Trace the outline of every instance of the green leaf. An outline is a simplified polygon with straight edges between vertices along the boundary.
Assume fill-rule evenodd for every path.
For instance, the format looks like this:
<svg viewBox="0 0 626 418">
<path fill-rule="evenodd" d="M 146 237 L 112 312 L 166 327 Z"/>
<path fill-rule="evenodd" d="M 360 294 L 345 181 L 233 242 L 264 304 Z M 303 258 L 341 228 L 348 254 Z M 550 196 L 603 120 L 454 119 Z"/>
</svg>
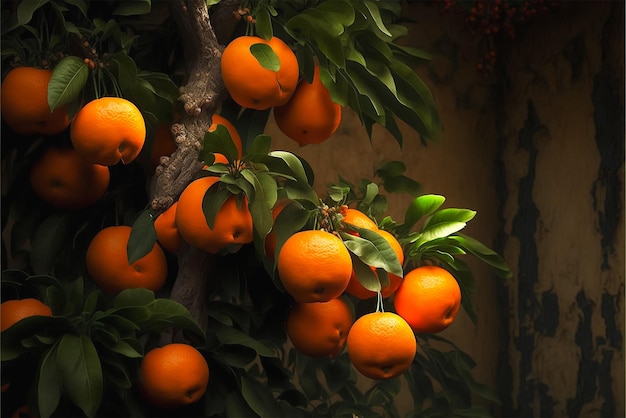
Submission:
<svg viewBox="0 0 626 418">
<path fill-rule="evenodd" d="M 180 329 L 191 332 L 197 336 L 204 338 L 204 333 L 198 324 L 196 319 L 192 316 L 188 309 L 180 303 L 171 299 L 159 298 L 154 301 L 149 307 L 152 314 L 152 320 L 164 320 Z"/>
<path fill-rule="evenodd" d="M 383 164 L 375 170 L 375 175 L 382 178 L 393 177 L 401 175 L 406 171 L 406 165 L 401 161 L 388 161 Z"/>
<path fill-rule="evenodd" d="M 151 0 L 126 0 L 119 3 L 112 13 L 116 15 L 128 16 L 148 14 L 151 9 Z"/>
<path fill-rule="evenodd" d="M 22 342 L 27 339 L 37 335 L 48 335 L 49 333 L 62 332 L 69 328 L 69 322 L 66 317 L 31 316 L 23 319 L 14 324 L 3 332 L 0 341 L 0 361 L 5 361 L 12 360 L 19 357 L 28 351 Z M 38 340 L 37 347 L 48 345 L 45 341 Z"/>
<path fill-rule="evenodd" d="M 254 17 L 256 21 L 255 25 L 255 29 L 258 35 L 262 38 L 269 41 L 273 35 L 273 30 L 271 21 L 270 14 L 267 8 L 263 7 L 258 7 Z"/>
<path fill-rule="evenodd" d="M 140 353 L 132 346 L 127 342 L 122 340 L 118 340 L 115 344 L 107 345 L 108 349 L 116 353 L 128 358 L 141 358 L 143 355 Z"/>
<path fill-rule="evenodd" d="M 137 218 L 133 224 L 127 245 L 127 254 L 129 266 L 131 265 L 148 254 L 155 247 L 157 240 L 157 236 L 154 224 L 154 214 L 152 210 L 148 209 L 143 211 Z"/>
<path fill-rule="evenodd" d="M 278 57 L 270 45 L 262 43 L 257 43 L 250 46 L 250 52 L 257 60 L 262 67 L 271 71 L 277 72 L 280 68 L 280 61 Z"/>
<path fill-rule="evenodd" d="M 239 153 L 235 144 L 226 126 L 218 124 L 215 130 L 210 132 L 205 133 L 203 142 L 202 151 L 205 152 L 218 153 L 222 154 L 231 162 L 237 160 L 239 157 Z"/>
<path fill-rule="evenodd" d="M 263 385 L 256 381 L 242 375 L 241 382 L 241 393 L 251 409 L 261 417 L 278 417 L 285 416 L 280 407 L 280 406 L 272 394 L 268 389 L 266 385 Z"/>
<path fill-rule="evenodd" d="M 54 213 L 43 221 L 40 225 L 33 239 L 30 257 L 31 267 L 36 274 L 44 274 L 51 273 L 58 261 L 58 257 L 64 247 L 60 243 L 65 243 L 68 233 L 68 217 L 66 213 Z"/>
<path fill-rule="evenodd" d="M 279 158 L 283 160 L 287 165 L 291 171 L 297 182 L 305 184 L 309 184 L 309 180 L 307 176 L 302 162 L 298 157 L 291 153 L 286 151 L 273 151 L 269 154 L 273 157 Z M 315 199 L 316 204 L 318 199 Z"/>
<path fill-rule="evenodd" d="M 85 335 L 65 334 L 60 341 L 57 356 L 57 366 L 65 389 L 70 399 L 89 417 L 94 417 L 101 403 L 103 392 L 103 381 L 101 365 L 96 349 L 91 340 Z"/>
<path fill-rule="evenodd" d="M 215 330 L 215 335 L 222 344 L 231 345 L 242 345 L 252 349 L 260 356 L 271 357 L 277 356 L 274 350 L 257 340 L 244 333 L 243 332 L 231 327 L 220 327 Z"/>
<path fill-rule="evenodd" d="M 445 208 L 447 209 L 442 209 L 434 213 L 424 222 L 423 229 L 430 226 L 435 225 L 442 223 L 453 222 L 461 222 L 465 223 L 473 219 L 476 214 L 476 211 L 465 209 L 449 208 Z"/>
<path fill-rule="evenodd" d="M 416 238 L 413 244 L 413 248 L 418 248 L 423 244 L 432 240 L 440 238 L 447 237 L 463 229 L 467 224 L 463 222 L 450 221 L 452 222 L 442 222 L 435 225 L 428 226 L 424 229 L 420 233 Z"/>
<path fill-rule="evenodd" d="M 213 229 L 216 216 L 219 210 L 227 199 L 233 196 L 231 192 L 225 188 L 223 189 L 218 188 L 219 181 L 217 182 L 207 190 L 203 198 L 202 207 L 205 218 L 210 229 Z"/>
<path fill-rule="evenodd" d="M 48 0 L 32 0 L 30 1 L 23 1 L 18 4 L 17 10 L 18 24 L 22 26 L 26 25 L 30 22 L 35 11 L 39 9 L 43 6 L 48 3 Z"/>
<path fill-rule="evenodd" d="M 407 113 L 402 113 L 398 108 L 396 114 L 423 136 L 430 139 L 437 138 L 441 130 L 441 125 L 432 94 L 428 87 L 412 68 L 394 59 L 390 64 L 390 70 L 391 70 L 398 89 L 397 100 L 411 112 Z M 411 114 L 417 116 L 414 120 L 409 119 Z"/>
<path fill-rule="evenodd" d="M 58 406 L 61 396 L 61 382 L 57 370 L 57 354 L 59 342 L 42 353 L 39 370 L 39 375 L 37 385 L 37 402 L 39 413 L 42 417 L 48 417 L 52 415 Z"/>
<path fill-rule="evenodd" d="M 420 196 L 414 199 L 406 210 L 405 215 L 404 223 L 401 227 L 404 231 L 408 232 L 412 227 L 424 217 L 432 214 L 439 209 L 445 201 L 445 197 L 438 195 L 434 195 L 426 195 Z"/>
<path fill-rule="evenodd" d="M 381 16 L 380 11 L 376 3 L 369 1 L 364 1 L 363 4 L 367 9 L 374 22 L 379 30 L 384 34 L 391 37 L 392 36 L 385 25 L 383 21 Z"/>
<path fill-rule="evenodd" d="M 268 135 L 257 135 L 254 140 L 250 148 L 249 153 L 254 154 L 266 155 L 270 153 L 271 149 L 271 142 L 272 138 Z"/>
<path fill-rule="evenodd" d="M 412 196 L 418 196 L 421 191 L 421 185 L 416 181 L 406 176 L 402 175 L 397 175 L 399 176 L 387 177 L 385 178 L 382 184 L 385 190 L 391 193 L 403 192 L 407 193 Z"/>
<path fill-rule="evenodd" d="M 349 227 L 357 232 L 361 236 L 356 236 L 345 233 L 340 234 L 347 248 L 361 259 L 365 263 L 370 266 L 383 269 L 388 272 L 401 277 L 403 276 L 402 267 L 399 262 L 397 256 L 385 238 L 376 232 L 351 225 Z"/>
<path fill-rule="evenodd" d="M 512 278 L 512 272 L 502 257 L 494 251 L 487 247 L 479 241 L 473 238 L 463 234 L 458 234 L 449 238 L 457 242 L 459 246 L 490 266 L 499 277 L 506 278 Z"/>
<path fill-rule="evenodd" d="M 57 108 L 76 100 L 85 86 L 88 78 L 89 70 L 88 65 L 83 62 L 79 57 L 73 56 L 67 56 L 60 61 L 54 68 L 52 76 L 48 85 L 48 103 L 51 112 Z"/>
<path fill-rule="evenodd" d="M 371 270 L 370 266 L 365 263 L 356 255 L 352 251 L 350 253 L 352 260 L 352 265 L 354 273 L 360 284 L 368 290 L 375 292 L 379 292 L 381 289 L 381 284 L 379 279 L 377 275 Z"/>
<path fill-rule="evenodd" d="M 132 289 L 127 289 L 123 290 L 115 296 L 113 303 L 113 308 L 138 307 L 146 307 L 150 305 L 155 301 L 154 292 L 147 289 L 141 288 L 134 288 Z"/>
<path fill-rule="evenodd" d="M 264 239 L 271 229 L 273 224 L 272 209 L 276 201 L 277 195 L 277 185 L 273 178 L 266 174 L 260 173 L 256 175 L 248 169 L 245 169 L 240 172 L 246 180 L 251 184 L 254 190 L 254 196 L 248 196 L 250 204 L 250 210 L 253 220 L 253 225 L 259 236 Z"/>
</svg>

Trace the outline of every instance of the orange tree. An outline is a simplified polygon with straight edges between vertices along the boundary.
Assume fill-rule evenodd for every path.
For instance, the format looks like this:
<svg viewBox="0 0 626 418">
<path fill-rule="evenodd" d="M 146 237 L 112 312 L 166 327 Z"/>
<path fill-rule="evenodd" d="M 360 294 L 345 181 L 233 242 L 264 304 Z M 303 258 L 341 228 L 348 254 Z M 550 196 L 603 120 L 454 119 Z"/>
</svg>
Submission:
<svg viewBox="0 0 626 418">
<path fill-rule="evenodd" d="M 314 171 L 302 157 L 275 148 L 264 130 L 273 107 L 279 109 L 295 141 L 319 143 L 333 133 L 342 108 L 354 110 L 369 134 L 377 123 L 403 144 L 396 119 L 409 124 L 425 142 L 436 137 L 441 127 L 431 92 L 411 68 L 429 58 L 425 52 L 396 43 L 408 30 L 397 22 L 402 10 L 398 1 L 322 0 L 296 1 L 242 0 L 117 1 L 51 0 L 2 3 L 2 150 L 3 182 L 2 301 L 37 299 L 49 307 L 52 315 L 25 313 L 2 333 L 2 415 L 25 410 L 36 416 L 397 416 L 395 400 L 405 380 L 412 399 L 412 415 L 474 416 L 488 413 L 484 400 L 498 402 L 490 390 L 472 378 L 473 360 L 448 340 L 413 327 L 393 310 L 394 291 L 410 295 L 421 290 L 419 302 L 404 298 L 402 305 L 411 315 L 438 310 L 422 284 L 402 291 L 404 274 L 423 266 L 435 266 L 455 278 L 462 298 L 452 297 L 454 315 L 460 305 L 475 320 L 471 294 L 474 278 L 463 257 L 471 255 L 486 263 L 502 278 L 511 274 L 499 255 L 461 231 L 476 213 L 469 209 L 443 208 L 444 196 L 420 194 L 417 182 L 405 176 L 405 166 L 396 160 L 380 166 L 374 177 L 354 184 L 340 178 L 320 197 L 313 187 Z M 59 179 L 30 175 L 51 147 L 78 153 Z M 316 350 L 294 348 L 286 331 L 289 314 L 295 307 L 309 315 L 291 335 L 321 343 Z M 414 198 L 400 221 L 388 217 L 385 193 L 410 193 Z M 87 172 L 109 172 L 106 192 L 94 200 L 89 186 Z M 352 335 L 350 325 L 369 314 L 385 311 L 402 333 L 390 333 L 380 320 L 361 321 Z M 194 359 L 176 353 L 159 362 L 145 360 L 155 349 L 182 343 L 194 350 L 172 346 L 172 353 L 194 352 Z M 104 240 L 101 231 L 123 226 L 131 230 Z M 309 304 L 336 304 L 340 297 L 343 314 Z M 346 290 L 351 281 L 367 290 L 359 298 Z M 71 205 L 64 198 L 85 198 Z M 238 38 L 227 56 L 223 52 Z"/>
</svg>

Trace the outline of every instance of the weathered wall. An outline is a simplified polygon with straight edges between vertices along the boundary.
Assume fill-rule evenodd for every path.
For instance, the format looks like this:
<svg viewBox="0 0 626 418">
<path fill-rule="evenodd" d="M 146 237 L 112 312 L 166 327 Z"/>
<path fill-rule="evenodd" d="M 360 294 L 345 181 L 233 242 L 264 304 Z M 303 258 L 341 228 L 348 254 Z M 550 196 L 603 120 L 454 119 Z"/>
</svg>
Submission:
<svg viewBox="0 0 626 418">
<path fill-rule="evenodd" d="M 504 103 L 497 115 L 501 151 L 502 181 L 498 186 L 502 203 L 504 254 L 516 273 L 514 280 L 502 288 L 503 312 L 509 314 L 508 331 L 509 357 L 503 363 L 501 382 L 511 382 L 509 387 L 501 386 L 505 402 L 504 415 L 529 416 L 624 416 L 624 359 L 623 355 L 624 303 L 624 95 L 624 2 L 564 2 L 553 16 L 540 19 L 520 33 L 517 42 L 507 44 L 498 101 Z"/>
<path fill-rule="evenodd" d="M 498 72 L 486 79 L 475 72 L 478 41 L 464 30 L 457 16 L 440 15 L 435 7 L 410 3 L 405 14 L 416 22 L 409 25 L 411 45 L 431 51 L 434 61 L 417 70 L 431 88 L 445 128 L 440 141 L 424 147 L 409 129 L 402 129 L 406 136 L 402 150 L 384 130 L 375 130 L 371 143 L 354 115 L 346 111 L 338 134 L 320 146 L 299 148 L 273 127 L 268 130 L 275 138 L 275 146 L 299 153 L 315 167 L 318 191 L 341 175 L 352 181 L 371 177 L 375 164 L 396 158 L 405 162 L 410 176 L 421 182 L 424 192 L 446 195 L 448 206 L 472 208 L 479 212 L 465 231 L 501 252 L 514 272 L 514 279 L 501 281 L 479 263 L 472 263 L 478 284 L 474 298 L 479 318 L 475 327 L 463 313 L 445 334 L 476 360 L 475 378 L 496 388 L 504 404 L 493 412 L 498 416 L 624 416 L 624 45 L 624 2 L 562 2 L 557 10 L 519 29 L 517 39 L 500 44 Z M 403 195 L 390 199 L 390 215 L 400 219 L 410 198 Z"/>
</svg>

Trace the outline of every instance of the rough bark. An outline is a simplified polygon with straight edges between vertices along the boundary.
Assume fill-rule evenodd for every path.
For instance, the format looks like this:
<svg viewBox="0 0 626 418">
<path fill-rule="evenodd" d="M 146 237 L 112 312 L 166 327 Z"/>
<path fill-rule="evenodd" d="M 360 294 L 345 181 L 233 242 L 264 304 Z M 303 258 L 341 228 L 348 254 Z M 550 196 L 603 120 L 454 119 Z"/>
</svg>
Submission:
<svg viewBox="0 0 626 418">
<path fill-rule="evenodd" d="M 170 156 L 161 157 L 160 165 L 156 170 L 151 189 L 151 205 L 155 211 L 160 212 L 169 207 L 178 197 L 187 185 L 197 177 L 203 164 L 197 159 L 204 133 L 211 124 L 211 117 L 227 94 L 222 82 L 220 67 L 220 61 L 223 48 L 219 43 L 212 26 L 205 0 L 177 0 L 170 3 L 170 11 L 176 22 L 182 38 L 186 65 L 186 83 L 180 89 L 179 101 L 183 104 L 184 113 L 178 122 L 171 127 L 178 149 Z M 206 329 L 206 286 L 213 255 L 186 245 L 179 251 L 179 270 L 170 297 L 184 305 L 198 321 L 202 328 Z M 231 21 L 224 20 L 218 24 L 233 28 L 236 21 L 232 13 L 219 13 Z M 232 2 L 226 1 L 221 8 L 233 8 Z"/>
</svg>

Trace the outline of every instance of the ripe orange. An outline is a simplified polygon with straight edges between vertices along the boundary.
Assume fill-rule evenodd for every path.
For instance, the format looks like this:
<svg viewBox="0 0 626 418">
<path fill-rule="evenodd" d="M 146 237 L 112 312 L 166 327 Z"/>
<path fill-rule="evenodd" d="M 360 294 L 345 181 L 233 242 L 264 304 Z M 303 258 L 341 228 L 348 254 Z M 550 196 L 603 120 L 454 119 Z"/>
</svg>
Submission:
<svg viewBox="0 0 626 418">
<path fill-rule="evenodd" d="M 315 66 L 313 81 L 309 83 L 305 80 L 300 81 L 294 93 L 288 102 L 282 106 L 274 107 L 274 118 L 277 125 L 282 132 L 301 146 L 309 144 L 318 144 L 329 138 L 337 129 L 341 121 L 341 106 L 333 102 L 329 92 L 320 79 L 319 66 Z"/>
<path fill-rule="evenodd" d="M 236 128 L 229 120 L 218 114 L 214 114 L 212 117 L 212 123 L 208 129 L 209 132 L 212 132 L 216 130 L 218 125 L 222 125 L 227 128 L 228 131 L 238 151 L 238 159 L 241 159 L 243 152 L 242 141 L 240 136 Z M 224 155 L 219 154 L 215 154 L 215 162 L 228 163 L 228 161 Z"/>
<path fill-rule="evenodd" d="M 150 403 L 161 408 L 174 408 L 194 403 L 200 400 L 206 391 L 209 379 L 209 367 L 204 357 L 197 349 L 190 345 L 181 343 L 171 343 L 159 348 L 152 349 L 143 358 L 140 366 L 141 388 L 143 394 Z"/>
<path fill-rule="evenodd" d="M 361 284 L 353 271 L 350 281 L 346 290 L 346 292 L 360 299 L 368 299 L 377 295 L 377 293 L 367 289 Z M 404 254 L 400 244 L 393 234 L 385 230 L 377 230 L 375 231 L 385 238 L 390 245 L 397 257 L 400 264 L 404 263 Z M 402 282 L 402 278 L 394 274 L 388 273 L 389 283 L 381 288 L 381 294 L 384 299 L 390 296 L 398 289 Z M 377 274 L 375 268 L 371 267 L 372 271 Z"/>
<path fill-rule="evenodd" d="M 81 209 L 90 206 L 100 200 L 107 190 L 110 179 L 109 167 L 88 163 L 72 148 L 66 148 L 48 147 L 31 168 L 30 179 L 33 190 L 41 199 L 58 208 L 65 209 Z"/>
<path fill-rule="evenodd" d="M 393 312 L 375 312 L 360 316 L 349 331 L 347 342 L 347 350 L 349 358 L 356 369 L 365 376 L 374 379 L 387 379 L 398 376 L 406 371 L 412 363 L 416 353 L 417 345 L 414 333 L 403 318 Z"/>
<path fill-rule="evenodd" d="M 375 221 L 368 216 L 364 213 L 356 209 L 352 208 L 349 208 L 341 212 L 343 217 L 342 222 L 348 224 L 353 225 L 360 228 L 378 231 L 378 226 Z M 347 230 L 348 233 L 358 236 L 359 234 L 353 231 Z"/>
<path fill-rule="evenodd" d="M 262 110 L 285 104 L 295 91 L 298 82 L 299 74 L 298 61 L 293 51 L 279 38 L 273 37 L 268 41 L 262 38 L 254 36 L 240 36 L 229 43 L 224 50 L 221 59 L 221 67 L 222 75 L 225 86 L 233 100 L 241 106 L 258 110 Z M 280 61 L 279 69 L 275 71 L 263 67 L 251 51 L 251 46 L 262 44 L 270 46 Z"/>
<path fill-rule="evenodd" d="M 208 225 L 202 209 L 202 201 L 207 190 L 215 183 L 219 181 L 219 177 L 202 177 L 190 183 L 183 191 L 179 198 L 176 213 L 176 225 L 182 238 L 191 245 L 205 250 L 210 253 L 216 253 L 223 249 L 236 250 L 243 244 L 251 243 L 253 239 L 253 228 L 252 219 L 245 196 L 239 204 L 236 196 L 229 197 L 223 204 L 219 210 L 214 221 L 214 226 L 211 230 Z"/>
<path fill-rule="evenodd" d="M 437 266 L 423 266 L 413 270 L 406 274 L 402 283 L 394 297 L 394 305 L 397 313 L 404 318 L 415 332 L 424 333 L 437 333 L 448 327 L 454 320 L 460 308 L 461 298 L 460 288 L 455 278 L 446 270 Z"/>
<path fill-rule="evenodd" d="M 173 135 L 171 132 L 171 125 L 164 123 L 158 125 L 154 136 L 150 158 L 151 166 L 156 167 L 160 165 L 160 158 L 163 156 L 169 156 L 178 148 Z"/>
<path fill-rule="evenodd" d="M 143 257 L 132 264 L 128 264 L 127 246 L 131 231 L 131 226 L 111 226 L 103 229 L 94 236 L 87 250 L 86 257 L 86 266 L 89 274 L 93 281 L 109 294 L 116 294 L 126 289 L 133 288 L 144 288 L 154 291 L 160 290 L 166 281 L 167 271 L 167 263 L 165 255 L 160 246 L 155 243 L 151 251 Z"/>
<path fill-rule="evenodd" d="M 144 118 L 138 108 L 131 102 L 123 98 L 115 97 L 103 97 L 91 101 L 81 108 L 72 122 L 70 132 L 72 143 L 79 154 L 89 162 L 104 165 L 116 165 L 120 160 L 124 164 L 129 164 L 138 156 L 144 144 L 146 136 L 146 127 Z"/>
<path fill-rule="evenodd" d="M 0 304 L 0 331 L 2 332 L 9 328 L 16 323 L 25 318 L 33 316 L 52 316 L 51 308 L 46 305 L 37 299 L 33 298 L 27 298 L 19 300 L 9 300 Z"/>
<path fill-rule="evenodd" d="M 48 101 L 48 85 L 52 76 L 52 70 L 40 69 L 29 67 L 19 67 L 10 71 L 2 82 L 1 89 L 1 113 L 8 126 L 20 135 L 31 135 L 35 134 L 52 135 L 59 133 L 66 129 L 70 123 L 66 106 L 58 107 L 51 113 Z"/>
<path fill-rule="evenodd" d="M 340 296 L 347 286 L 352 272 L 352 263 L 350 255 L 342 240 L 331 233 L 321 230 L 304 230 L 296 233 L 286 240 L 279 253 L 277 263 L 278 274 L 285 289 L 296 301 L 302 303 L 327 301 Z"/>
<path fill-rule="evenodd" d="M 156 232 L 158 241 L 161 246 L 168 251 L 175 254 L 179 251 L 182 242 L 182 238 L 177 228 L 175 220 L 178 202 L 174 202 L 170 207 L 156 217 L 154 221 L 154 225 Z"/>
<path fill-rule="evenodd" d="M 297 303 L 293 306 L 288 315 L 286 328 L 289 338 L 297 350 L 310 357 L 328 357 L 333 358 L 341 353 L 346 343 L 348 332 L 353 322 L 352 311 L 344 299 L 340 298 L 335 298 L 325 302 L 303 303 Z"/>
</svg>

